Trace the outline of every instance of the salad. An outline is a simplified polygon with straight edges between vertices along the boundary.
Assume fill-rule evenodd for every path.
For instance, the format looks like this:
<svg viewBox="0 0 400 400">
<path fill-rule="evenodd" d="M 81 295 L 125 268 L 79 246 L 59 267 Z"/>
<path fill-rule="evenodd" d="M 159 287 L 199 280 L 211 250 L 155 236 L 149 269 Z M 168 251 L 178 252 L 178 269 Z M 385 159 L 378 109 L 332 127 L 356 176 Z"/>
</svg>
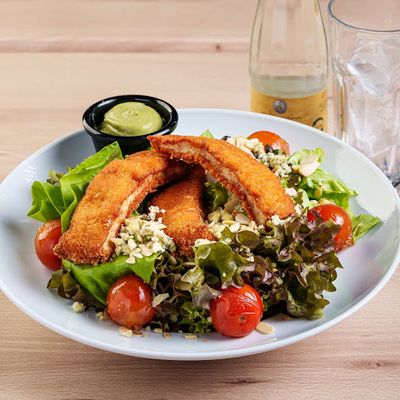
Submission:
<svg viewBox="0 0 400 400">
<path fill-rule="evenodd" d="M 166 210 L 153 204 L 154 193 L 150 193 L 125 220 L 111 239 L 113 254 L 107 262 L 82 264 L 66 258 L 62 259 L 54 251 L 63 234 L 69 230 L 74 212 L 84 197 L 88 186 L 111 161 L 124 159 L 117 143 L 111 144 L 64 173 L 50 171 L 47 182 L 34 182 L 32 186 L 32 206 L 27 215 L 44 223 L 39 229 L 35 238 L 36 253 L 40 261 L 54 272 L 47 286 L 63 298 L 72 300 L 72 309 L 77 312 L 95 309 L 98 319 L 110 319 L 122 327 L 121 332 L 131 334 L 144 328 L 164 332 L 180 332 L 199 334 L 215 331 L 229 337 L 242 337 L 252 332 L 264 318 L 283 313 L 291 317 L 310 319 L 320 318 L 328 302 L 323 293 L 335 291 L 334 283 L 340 263 L 337 253 L 353 245 L 365 234 L 380 222 L 379 218 L 367 214 L 353 215 L 349 201 L 358 194 L 338 178 L 321 168 L 325 154 L 322 148 L 306 149 L 290 153 L 289 143 L 275 133 L 260 130 L 247 137 L 223 137 L 225 141 L 242 150 L 245 158 L 250 157 L 269 169 L 279 180 L 281 187 L 294 203 L 294 212 L 285 219 L 273 214 L 263 225 L 250 218 L 239 198 L 208 174 L 201 188 L 206 232 L 199 233 L 187 251 L 181 252 L 177 245 L 180 237 L 173 238 L 163 220 Z M 201 136 L 213 140 L 213 135 L 208 131 Z"/>
</svg>

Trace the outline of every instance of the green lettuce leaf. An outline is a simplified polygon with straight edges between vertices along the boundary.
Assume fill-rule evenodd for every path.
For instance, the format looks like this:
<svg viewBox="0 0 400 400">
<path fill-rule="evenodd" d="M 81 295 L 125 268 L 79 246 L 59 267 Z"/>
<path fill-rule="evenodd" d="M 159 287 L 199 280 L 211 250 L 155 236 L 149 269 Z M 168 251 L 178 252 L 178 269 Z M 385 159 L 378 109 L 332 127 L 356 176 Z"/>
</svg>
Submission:
<svg viewBox="0 0 400 400">
<path fill-rule="evenodd" d="M 353 241 L 355 242 L 373 228 L 382 221 L 377 217 L 371 215 L 365 214 L 361 214 L 356 216 L 352 216 Z"/>
<path fill-rule="evenodd" d="M 300 318 L 313 319 L 321 318 L 323 315 L 323 310 L 326 305 L 329 304 L 329 301 L 318 295 L 312 290 L 303 287 L 299 285 L 292 292 L 288 290 L 286 293 L 287 310 L 290 315 Z"/>
<path fill-rule="evenodd" d="M 236 274 L 240 272 L 240 267 L 241 267 L 249 263 L 246 259 L 231 249 L 231 247 L 221 242 L 216 242 L 214 243 L 206 244 L 196 247 L 194 251 L 195 253 L 195 259 L 196 265 L 200 267 L 203 271 L 207 271 L 215 276 L 218 276 L 223 286 L 227 286 L 233 282 Z"/>
<path fill-rule="evenodd" d="M 213 288 L 206 284 L 205 284 L 198 288 L 194 289 L 192 292 L 192 303 L 194 307 L 199 307 L 207 309 L 211 308 L 210 307 L 210 301 L 218 297 L 221 293 L 221 292 Z"/>
<path fill-rule="evenodd" d="M 158 254 L 138 259 L 134 264 L 126 264 L 127 256 L 118 256 L 113 261 L 95 266 L 91 265 L 78 265 L 63 259 L 63 265 L 66 270 L 70 272 L 79 285 L 87 290 L 96 300 L 105 306 L 108 291 L 113 284 L 120 278 L 126 275 L 133 273 L 148 283 L 154 270 L 154 265 Z"/>
<path fill-rule="evenodd" d="M 207 130 L 200 135 L 202 137 L 210 138 L 214 138 L 213 134 L 208 130 Z"/>
<path fill-rule="evenodd" d="M 293 180 L 295 188 L 301 189 L 306 193 L 309 199 L 314 200 L 318 200 L 322 198 L 329 200 L 333 202 L 347 210 L 349 210 L 349 199 L 352 197 L 357 195 L 357 192 L 347 187 L 340 179 L 335 177 L 319 167 L 316 171 L 309 176 L 305 177 L 298 176 L 297 171 L 299 166 L 315 162 L 320 163 L 322 162 L 325 156 L 325 152 L 320 147 L 313 150 L 304 149 L 296 152 L 291 155 L 288 160 L 290 164 L 292 164 L 294 172 L 292 180 L 288 179 L 287 185 L 292 187 L 291 182 Z M 299 177 L 301 180 L 296 182 Z"/>
<path fill-rule="evenodd" d="M 215 211 L 219 207 L 223 207 L 228 200 L 229 197 L 228 192 L 220 183 L 207 181 L 204 185 L 205 185 L 205 199 L 208 210 L 211 212 Z"/>
<path fill-rule="evenodd" d="M 247 247 L 253 250 L 260 244 L 260 240 L 258 235 L 254 232 L 249 230 L 242 230 L 235 235 L 235 242 L 239 245 Z"/>
<path fill-rule="evenodd" d="M 56 174 L 51 170 L 51 178 L 50 182 L 43 182 L 35 181 L 32 185 L 32 205 L 27 215 L 42 222 L 46 222 L 53 219 L 60 218 L 63 232 L 68 229 L 71 217 L 79 201 L 82 197 L 88 185 L 95 175 L 99 172 L 110 162 L 114 159 L 118 158 L 123 159 L 122 154 L 118 143 L 114 142 L 88 158 L 74 168 L 70 170 L 59 178 L 53 179 Z"/>
<path fill-rule="evenodd" d="M 96 175 L 108 164 L 113 160 L 117 158 L 122 159 L 122 154 L 118 142 L 113 142 L 82 162 L 77 166 L 61 177 L 60 182 L 61 191 L 65 207 L 65 211 L 61 216 L 61 223 L 63 232 L 67 230 L 69 226 L 70 219 L 79 201 L 83 196 L 88 185 L 94 177 Z"/>
<path fill-rule="evenodd" d="M 317 162 L 321 163 L 323 160 L 325 156 L 325 154 L 324 150 L 320 148 L 317 148 L 313 150 L 307 149 L 303 149 L 295 152 L 289 157 L 288 162 L 293 166 L 295 167 L 305 163 L 313 162 Z"/>
<path fill-rule="evenodd" d="M 335 177 L 322 169 L 318 168 L 314 173 L 307 177 L 304 177 L 300 183 L 299 188 L 303 189 L 306 192 L 310 199 L 318 200 L 322 198 L 332 201 L 347 210 L 349 210 L 349 199 L 357 195 L 357 192 L 347 187 L 340 179 Z"/>
<path fill-rule="evenodd" d="M 181 290 L 186 290 L 190 291 L 197 288 L 200 288 L 204 281 L 204 273 L 202 269 L 198 266 L 194 266 L 196 267 L 192 268 L 186 272 L 178 282 L 177 281 L 176 287 Z"/>
<path fill-rule="evenodd" d="M 60 187 L 51 184 L 47 182 L 34 181 L 31 188 L 32 198 L 32 205 L 27 215 L 30 217 L 40 221 L 45 222 L 59 218 L 64 211 L 65 210 Z"/>
<path fill-rule="evenodd" d="M 180 312 L 182 316 L 181 320 L 178 322 L 178 326 L 182 329 L 187 332 L 202 334 L 209 332 L 213 329 L 212 324 L 208 317 L 210 313 L 206 309 L 198 307 L 193 306 L 192 302 L 187 301 L 180 307 Z"/>
<path fill-rule="evenodd" d="M 305 216 L 300 216 L 283 225 L 275 225 L 271 222 L 266 223 L 266 232 L 260 238 L 261 243 L 255 250 L 257 254 L 254 260 L 255 269 L 246 269 L 240 274 L 243 281 L 250 284 L 258 290 L 263 301 L 264 309 L 269 315 L 284 311 L 293 316 L 311 319 L 322 316 L 324 307 L 329 303 L 323 296 L 324 291 L 335 291 L 333 283 L 336 278 L 336 269 L 342 267 L 334 252 L 334 236 L 338 233 L 339 226 L 330 221 L 324 221 L 320 218 L 309 222 Z"/>
</svg>

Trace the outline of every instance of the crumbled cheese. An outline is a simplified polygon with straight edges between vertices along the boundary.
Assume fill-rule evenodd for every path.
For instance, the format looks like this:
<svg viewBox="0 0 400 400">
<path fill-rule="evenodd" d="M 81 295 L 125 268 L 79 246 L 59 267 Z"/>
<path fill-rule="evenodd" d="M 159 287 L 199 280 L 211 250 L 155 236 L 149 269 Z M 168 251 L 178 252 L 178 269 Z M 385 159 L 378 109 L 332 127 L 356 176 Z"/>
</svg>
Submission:
<svg viewBox="0 0 400 400">
<path fill-rule="evenodd" d="M 267 335 L 272 334 L 275 332 L 275 328 L 271 325 L 263 321 L 260 321 L 256 327 L 256 331 L 263 334 Z"/>
<path fill-rule="evenodd" d="M 271 222 L 275 225 L 283 225 L 285 221 L 281 219 L 278 215 L 273 215 L 271 218 Z"/>
<path fill-rule="evenodd" d="M 298 191 L 297 193 L 296 189 L 292 188 L 286 188 L 285 190 L 286 194 L 290 196 L 291 197 L 296 197 L 298 195 Z"/>
<path fill-rule="evenodd" d="M 318 168 L 320 164 L 318 161 L 314 161 L 304 164 L 302 164 L 300 165 L 298 170 L 299 174 L 305 177 L 307 177 L 313 174 Z"/>
<path fill-rule="evenodd" d="M 221 215 L 222 222 L 223 221 L 233 221 L 233 217 L 232 214 L 231 214 L 226 211 L 224 209 Z"/>
<path fill-rule="evenodd" d="M 294 208 L 296 215 L 300 216 L 302 215 L 304 211 L 303 207 L 299 204 L 295 204 Z"/>
<path fill-rule="evenodd" d="M 198 339 L 198 336 L 196 334 L 188 333 L 189 334 L 185 334 L 184 337 L 186 339 Z"/>
<path fill-rule="evenodd" d="M 81 313 L 85 311 L 85 307 L 83 303 L 76 301 L 72 304 L 72 308 L 73 312 L 77 313 Z"/>
<path fill-rule="evenodd" d="M 128 255 L 127 264 L 134 264 L 138 259 L 158 253 L 162 253 L 166 250 L 175 251 L 175 245 L 172 239 L 164 231 L 166 227 L 162 222 L 162 218 L 157 218 L 158 214 L 165 212 L 165 210 L 160 210 L 158 207 L 150 206 L 148 215 L 140 215 L 127 218 L 119 233 L 118 237 L 111 239 L 116 246 L 115 255 Z"/>
<path fill-rule="evenodd" d="M 167 332 L 164 332 L 163 335 L 164 338 L 167 339 L 171 339 L 171 334 Z"/>
<path fill-rule="evenodd" d="M 246 215 L 242 213 L 237 213 L 235 217 L 235 221 L 241 224 L 245 225 L 249 225 L 251 221 Z"/>
<path fill-rule="evenodd" d="M 119 329 L 120 336 L 121 335 L 125 337 L 131 337 L 133 336 L 133 332 L 132 330 L 125 327 L 122 327 L 122 325 Z"/>
<path fill-rule="evenodd" d="M 258 156 L 258 160 L 263 163 L 271 169 L 274 173 L 277 176 L 281 179 L 286 177 L 292 172 L 292 168 L 288 162 L 288 156 L 284 154 L 276 154 L 271 152 Z"/>
<path fill-rule="evenodd" d="M 103 321 L 108 320 L 108 316 L 107 316 L 106 312 L 102 311 L 96 313 L 96 318 L 99 320 Z"/>
<path fill-rule="evenodd" d="M 152 307 L 156 307 L 169 297 L 169 294 L 167 293 L 161 293 L 163 294 L 159 294 L 153 298 L 152 303 Z"/>
<path fill-rule="evenodd" d="M 241 228 L 241 224 L 238 222 L 236 222 L 230 225 L 229 229 L 232 233 L 236 233 L 239 232 L 240 228 Z"/>
<path fill-rule="evenodd" d="M 256 158 L 259 155 L 265 152 L 263 144 L 257 139 L 256 138 L 250 139 L 249 139 L 242 137 L 231 137 L 227 139 L 227 142 L 239 148 L 248 154 L 251 155 Z"/>
<path fill-rule="evenodd" d="M 221 240 L 223 231 L 228 228 L 232 233 L 236 233 L 245 230 L 251 231 L 259 235 L 265 228 L 261 225 L 258 226 L 255 222 L 251 220 L 242 212 L 237 212 L 235 215 L 234 220 L 223 220 L 224 211 L 222 208 L 218 208 L 217 210 L 207 216 L 208 228 L 217 239 Z M 232 239 L 227 238 L 223 240 L 226 244 L 230 244 Z"/>
<path fill-rule="evenodd" d="M 280 178 L 285 178 L 291 173 L 292 169 L 288 162 L 288 156 L 284 154 L 275 154 L 274 152 L 270 152 L 266 153 L 264 146 L 259 140 L 255 138 L 251 139 L 247 139 L 243 137 L 236 137 L 232 138 L 228 138 L 227 141 L 232 144 L 244 151 L 248 154 L 251 155 L 259 161 L 267 166 Z"/>
<path fill-rule="evenodd" d="M 162 209 L 161 209 L 157 206 L 150 206 L 148 215 L 150 220 L 155 221 L 158 214 L 160 213 L 165 214 L 166 210 Z"/>
<path fill-rule="evenodd" d="M 218 209 L 214 211 L 209 214 L 208 215 L 208 219 L 209 221 L 213 221 L 218 222 L 221 218 L 222 213 L 222 209 L 220 208 L 218 208 Z"/>
</svg>

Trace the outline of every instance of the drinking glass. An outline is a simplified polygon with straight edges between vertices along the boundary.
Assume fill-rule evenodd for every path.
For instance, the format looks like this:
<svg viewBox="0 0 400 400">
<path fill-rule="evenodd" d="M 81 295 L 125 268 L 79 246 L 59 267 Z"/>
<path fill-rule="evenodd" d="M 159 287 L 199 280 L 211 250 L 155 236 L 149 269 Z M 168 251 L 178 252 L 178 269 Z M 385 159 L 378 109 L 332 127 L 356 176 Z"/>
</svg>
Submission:
<svg viewBox="0 0 400 400">
<path fill-rule="evenodd" d="M 396 187 L 400 182 L 400 17 L 400 0 L 331 0 L 328 6 L 329 17 L 330 43 L 334 80 L 334 104 L 335 136 L 361 151 L 379 166 Z"/>
</svg>

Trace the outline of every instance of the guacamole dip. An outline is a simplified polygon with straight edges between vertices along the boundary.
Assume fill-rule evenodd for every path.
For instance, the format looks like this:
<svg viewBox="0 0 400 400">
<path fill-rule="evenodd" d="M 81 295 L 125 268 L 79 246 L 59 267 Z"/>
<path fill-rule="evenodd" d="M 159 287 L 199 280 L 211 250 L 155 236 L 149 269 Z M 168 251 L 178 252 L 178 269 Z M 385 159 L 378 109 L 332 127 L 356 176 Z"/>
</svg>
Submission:
<svg viewBox="0 0 400 400">
<path fill-rule="evenodd" d="M 154 132 L 162 128 L 163 122 L 161 117 L 157 111 L 150 107 L 140 102 L 126 102 L 118 104 L 105 113 L 103 122 L 100 127 L 100 131 L 104 133 L 119 136 L 135 136 L 149 134 Z"/>
</svg>

